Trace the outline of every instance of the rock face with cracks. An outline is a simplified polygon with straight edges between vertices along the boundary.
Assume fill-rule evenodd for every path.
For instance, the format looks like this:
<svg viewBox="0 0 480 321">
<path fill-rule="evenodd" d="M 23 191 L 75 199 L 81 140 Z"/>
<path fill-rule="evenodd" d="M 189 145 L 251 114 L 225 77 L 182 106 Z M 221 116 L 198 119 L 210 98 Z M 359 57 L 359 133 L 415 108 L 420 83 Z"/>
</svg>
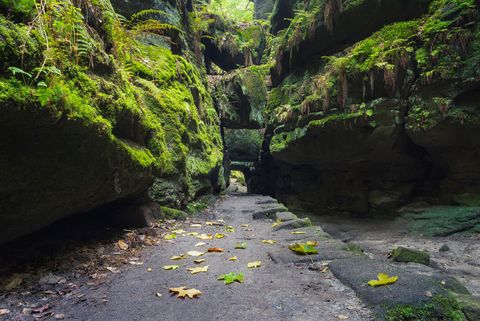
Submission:
<svg viewBox="0 0 480 321">
<path fill-rule="evenodd" d="M 280 35 L 283 39 L 278 48 L 272 72 L 273 87 L 267 102 L 267 123 L 260 160 L 252 174 L 251 190 L 276 196 L 290 207 L 312 210 L 318 213 L 343 211 L 392 215 L 399 206 L 418 200 L 454 205 L 476 206 L 480 195 L 478 187 L 478 144 L 474 139 L 479 129 L 479 76 L 478 72 L 479 44 L 478 3 L 474 1 L 319 1 L 306 2 L 277 2 L 272 18 L 272 28 L 284 22 Z M 353 21 L 362 17 L 363 28 Z"/>
</svg>

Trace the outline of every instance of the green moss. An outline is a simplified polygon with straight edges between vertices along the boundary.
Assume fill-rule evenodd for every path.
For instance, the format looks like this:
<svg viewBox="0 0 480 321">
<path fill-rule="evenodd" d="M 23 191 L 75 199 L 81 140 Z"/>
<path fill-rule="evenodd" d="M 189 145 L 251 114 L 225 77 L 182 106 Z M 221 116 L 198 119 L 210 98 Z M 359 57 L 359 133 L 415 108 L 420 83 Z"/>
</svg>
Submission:
<svg viewBox="0 0 480 321">
<path fill-rule="evenodd" d="M 426 265 L 430 265 L 430 255 L 425 251 L 420 251 L 406 248 L 402 247 L 397 247 L 391 253 L 390 257 L 393 261 L 400 262 L 406 262 L 404 263 L 412 262 Z"/>
<path fill-rule="evenodd" d="M 197 67 L 186 58 L 172 53 L 169 49 L 141 42 L 135 30 L 127 30 L 117 17 L 108 1 L 89 1 L 88 12 L 103 24 L 95 29 L 86 26 L 82 11 L 69 0 L 47 2 L 46 12 L 29 27 L 13 22 L 0 15 L 0 38 L 6 39 L 0 43 L 0 70 L 4 76 L 0 78 L 0 103 L 2 108 L 14 108 L 31 105 L 45 109 L 55 117 L 78 121 L 86 126 L 96 128 L 98 134 L 108 138 L 114 148 L 131 159 L 137 167 L 156 176 L 168 178 L 175 176 L 179 186 L 176 190 L 179 205 L 183 205 L 197 193 L 199 187 L 194 184 L 198 177 L 202 177 L 202 184 L 210 184 L 210 180 L 204 178 L 221 167 L 223 155 L 218 116 L 201 74 Z M 163 195 L 153 193 L 159 200 Z M 107 55 L 106 45 L 112 48 Z M 9 4 L 12 14 L 16 9 Z M 45 46 L 47 39 L 49 46 Z"/>
<path fill-rule="evenodd" d="M 348 243 L 344 248 L 344 250 L 354 253 L 358 255 L 362 255 L 364 254 L 364 250 L 363 249 L 360 245 L 353 243 Z"/>
<path fill-rule="evenodd" d="M 188 214 L 183 211 L 167 207 L 163 206 L 160 207 L 162 213 L 165 217 L 166 219 L 185 220 L 188 216 Z"/>
<path fill-rule="evenodd" d="M 440 321 L 466 321 L 468 320 L 462 310 L 461 304 L 452 297 L 447 297 L 439 295 L 435 295 L 431 301 L 420 306 L 406 305 L 400 305 L 389 308 L 385 316 L 386 321 L 429 321 L 433 320 Z"/>
<path fill-rule="evenodd" d="M 305 136 L 306 132 L 306 128 L 297 128 L 293 130 L 274 135 L 271 141 L 270 146 L 270 150 L 271 154 L 280 152 L 287 148 L 289 144 L 294 142 Z"/>
</svg>

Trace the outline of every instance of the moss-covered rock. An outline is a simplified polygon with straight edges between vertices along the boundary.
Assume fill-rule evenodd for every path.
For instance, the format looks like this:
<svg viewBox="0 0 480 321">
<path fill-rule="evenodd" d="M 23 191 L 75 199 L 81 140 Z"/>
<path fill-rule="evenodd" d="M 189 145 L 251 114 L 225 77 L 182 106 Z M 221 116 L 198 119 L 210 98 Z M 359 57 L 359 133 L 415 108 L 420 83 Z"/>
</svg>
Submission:
<svg viewBox="0 0 480 321">
<path fill-rule="evenodd" d="M 7 15 L 0 15 L 0 72 L 0 132 L 2 136 L 0 163 L 0 181 L 7 182 L 0 190 L 1 213 L 0 218 L 1 232 L 0 243 L 38 229 L 66 215 L 90 210 L 98 206 L 121 199 L 134 198 L 144 193 L 154 181 L 171 181 L 177 188 L 169 190 L 158 188 L 151 193 L 157 200 L 168 199 L 172 190 L 176 192 L 173 201 L 163 203 L 184 206 L 197 196 L 217 190 L 223 185 L 222 161 L 223 157 L 218 116 L 200 70 L 191 59 L 190 47 L 184 48 L 184 56 L 174 54 L 168 43 L 171 35 L 166 31 L 180 27 L 138 15 L 135 20 L 122 23 L 109 2 L 58 0 L 44 3 L 48 7 L 27 27 L 18 21 L 27 22 L 33 15 L 17 15 L 20 9 L 3 0 L 2 6 L 8 6 Z M 174 1 L 170 8 L 177 11 L 181 28 L 189 30 L 188 14 L 184 5 Z"/>
<path fill-rule="evenodd" d="M 431 207 L 416 211 L 417 212 L 405 213 L 399 220 L 399 222 L 403 222 L 413 233 L 436 237 L 453 235 L 454 234 L 474 234 L 480 232 L 480 207 L 446 206 L 437 206 L 435 207 Z"/>
<path fill-rule="evenodd" d="M 428 252 L 411 249 L 400 246 L 392 250 L 390 255 L 390 259 L 396 262 L 402 262 L 407 263 L 411 262 L 426 265 L 430 265 L 430 256 Z"/>
<path fill-rule="evenodd" d="M 266 109 L 269 122 L 265 135 L 262 162 L 254 191 L 273 194 L 288 204 L 315 210 L 328 208 L 337 211 L 390 213 L 393 208 L 413 200 L 412 196 L 437 197 L 448 204 L 476 205 L 479 199 L 478 168 L 474 166 L 479 144 L 469 139 L 478 136 L 478 70 L 470 66 L 478 61 L 478 5 L 472 1 L 438 0 L 434 1 L 386 2 L 362 1 L 342 2 L 342 6 L 329 8 L 335 1 L 310 2 L 311 10 L 298 11 L 288 27 L 280 37 L 284 39 L 276 59 L 276 68 L 282 68 L 281 73 L 274 70 L 273 76 L 282 74 L 274 83 L 274 88 L 270 91 Z M 382 14 L 374 15 L 372 10 L 365 11 L 364 23 L 372 23 L 371 35 L 360 41 L 356 37 L 360 35 L 354 31 L 353 45 L 344 50 L 344 42 L 333 42 L 336 34 L 348 31 L 339 23 L 352 12 L 377 5 Z M 420 6 L 422 10 L 402 11 L 405 16 L 391 21 L 408 19 L 386 25 L 374 20 L 383 14 L 391 18 L 397 14 L 387 8 L 394 5 Z M 327 28 L 330 22 L 331 30 L 324 35 L 333 43 L 316 41 L 317 46 L 325 46 L 315 51 L 308 51 L 316 46 L 311 44 L 321 33 L 317 35 L 318 28 Z M 327 8 L 339 10 L 330 21 L 323 14 Z M 357 15 L 348 20 L 349 26 L 356 26 Z M 460 143 L 457 137 L 465 137 Z"/>
<path fill-rule="evenodd" d="M 179 210 L 163 206 L 160 207 L 162 213 L 166 219 L 185 220 L 188 216 L 188 214 L 186 212 Z"/>
<path fill-rule="evenodd" d="M 475 315 L 469 314 L 469 305 L 459 302 L 455 297 L 451 296 L 437 295 L 429 302 L 417 305 L 398 305 L 389 308 L 383 318 L 388 321 L 428 321 L 432 320 L 457 321 L 471 321 L 476 320 Z"/>
</svg>

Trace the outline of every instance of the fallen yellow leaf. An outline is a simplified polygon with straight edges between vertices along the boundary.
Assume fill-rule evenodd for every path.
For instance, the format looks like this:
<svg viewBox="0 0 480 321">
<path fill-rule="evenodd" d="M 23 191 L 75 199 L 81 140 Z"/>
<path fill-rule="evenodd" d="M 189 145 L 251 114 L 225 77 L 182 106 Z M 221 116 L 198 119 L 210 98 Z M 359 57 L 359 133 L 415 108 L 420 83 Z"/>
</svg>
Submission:
<svg viewBox="0 0 480 321">
<path fill-rule="evenodd" d="M 207 272 L 209 267 L 208 264 L 207 266 L 199 267 L 189 268 L 186 270 L 190 271 L 191 274 L 195 274 L 203 272 Z"/>
<path fill-rule="evenodd" d="M 179 266 L 181 265 L 166 265 L 161 267 L 165 270 L 175 270 L 181 267 Z"/>
<path fill-rule="evenodd" d="M 193 261 L 193 262 L 198 264 L 206 261 L 207 260 L 203 258 L 201 259 L 197 259 Z"/>
<path fill-rule="evenodd" d="M 175 294 L 179 294 L 176 296 L 179 298 L 184 298 L 187 296 L 192 299 L 195 297 L 197 297 L 202 294 L 202 292 L 196 289 L 192 288 L 188 289 L 187 287 L 183 286 L 182 287 L 174 288 L 170 288 L 169 291 Z"/>
<path fill-rule="evenodd" d="M 292 234 L 298 234 L 296 235 L 302 234 L 306 234 L 306 232 L 302 231 L 293 231 L 289 233 Z"/>
<path fill-rule="evenodd" d="M 193 223 L 195 224 L 190 224 L 190 227 L 195 227 L 193 228 L 202 227 L 202 225 L 197 223 Z"/>
<path fill-rule="evenodd" d="M 377 276 L 378 280 L 371 280 L 367 283 L 371 286 L 378 286 L 391 284 L 395 283 L 398 279 L 398 276 L 394 276 L 390 277 L 388 274 L 384 273 L 379 273 Z"/>
<path fill-rule="evenodd" d="M 234 256 L 227 259 L 230 261 L 236 261 L 237 260 L 237 256 Z"/>
<path fill-rule="evenodd" d="M 189 236 L 196 236 L 200 233 L 196 232 L 190 232 L 185 235 Z"/>
<path fill-rule="evenodd" d="M 311 246 L 315 246 L 319 245 L 319 242 L 317 241 L 308 241 L 304 244 Z"/>
<path fill-rule="evenodd" d="M 181 255 L 173 256 L 169 259 L 174 260 L 179 260 L 187 258 L 187 255 L 183 254 L 179 254 Z"/>
<path fill-rule="evenodd" d="M 204 242 L 199 242 L 195 244 L 195 247 L 198 247 L 206 245 L 206 243 Z"/>
<path fill-rule="evenodd" d="M 166 234 L 163 238 L 166 240 L 171 240 L 176 238 L 177 237 L 176 233 L 169 233 L 171 234 Z"/>
<path fill-rule="evenodd" d="M 186 232 L 186 231 L 182 229 L 177 229 L 170 232 L 175 233 L 182 234 Z"/>
<path fill-rule="evenodd" d="M 213 226 L 213 222 L 209 221 L 208 221 L 204 223 L 208 226 Z"/>
<path fill-rule="evenodd" d="M 215 236 L 215 238 L 220 239 L 225 237 L 226 235 L 222 233 L 216 233 Z"/>
<path fill-rule="evenodd" d="M 250 268 L 257 268 L 261 266 L 261 261 L 253 261 L 255 262 L 251 262 L 247 263 L 247 267 Z"/>
<path fill-rule="evenodd" d="M 119 240 L 117 243 L 118 247 L 122 250 L 127 250 L 129 247 L 127 243 L 123 240 Z"/>
<path fill-rule="evenodd" d="M 273 244 L 277 242 L 278 241 L 272 240 L 262 240 L 262 243 L 267 244 Z"/>
<path fill-rule="evenodd" d="M 248 224 L 241 224 L 241 227 L 247 228 L 251 226 Z"/>
<path fill-rule="evenodd" d="M 283 222 L 281 220 L 277 220 L 277 221 L 273 223 L 271 227 L 273 228 L 281 224 Z"/>
<path fill-rule="evenodd" d="M 202 256 L 205 252 L 194 251 L 191 251 L 187 252 L 187 255 L 196 257 L 198 256 Z"/>
</svg>

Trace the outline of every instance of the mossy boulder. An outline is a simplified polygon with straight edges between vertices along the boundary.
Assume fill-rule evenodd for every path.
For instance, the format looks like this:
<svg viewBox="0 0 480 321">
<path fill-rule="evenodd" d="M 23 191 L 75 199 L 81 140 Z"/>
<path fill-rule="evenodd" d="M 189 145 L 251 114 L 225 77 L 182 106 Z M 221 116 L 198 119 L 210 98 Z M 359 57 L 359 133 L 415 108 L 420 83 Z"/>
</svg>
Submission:
<svg viewBox="0 0 480 321">
<path fill-rule="evenodd" d="M 126 25 L 118 18 L 109 2 L 88 1 L 80 3 L 68 0 L 62 0 L 61 6 L 46 1 L 45 12 L 28 27 L 17 21 L 15 15 L 0 15 L 0 47 L 0 132 L 4 139 L 0 143 L 3 152 L 0 156 L 0 180 L 7 183 L 0 190 L 1 213 L 0 218 L 0 243 L 39 229 L 62 217 L 75 213 L 88 211 L 111 202 L 136 199 L 143 195 L 154 181 L 170 181 L 176 188 L 171 206 L 186 206 L 188 202 L 203 194 L 217 191 L 224 185 L 222 167 L 223 149 L 218 116 L 200 70 L 190 59 L 189 48 L 185 48 L 185 56 L 175 54 L 167 42 L 168 33 L 153 33 Z M 175 2 L 172 7 L 182 19 L 182 28 L 189 30 L 187 8 Z M 157 188 L 153 196 L 159 200 L 171 198 L 168 189 Z M 33 16 L 22 15 L 23 23 Z M 162 24 L 158 28 L 172 28 Z M 74 37 L 68 30 L 75 30 Z M 163 37 L 164 41 L 155 41 Z"/>
<path fill-rule="evenodd" d="M 277 172 L 271 176 L 275 183 L 283 188 L 276 194 L 282 200 L 290 199 L 287 203 L 314 210 L 326 206 L 332 209 L 364 213 L 372 210 L 385 211 L 399 205 L 408 198 L 417 181 L 424 176 L 425 165 L 420 158 L 421 153 L 410 144 L 403 129 L 403 118 L 406 113 L 406 102 L 401 100 L 379 99 L 350 113 L 312 114 L 292 126 L 286 125 L 277 127 L 274 131 L 269 147 L 271 157 L 270 161 L 282 174 Z M 378 192 L 378 186 L 384 186 L 382 192 Z M 320 186 L 328 186 L 328 188 L 317 188 Z"/>
<path fill-rule="evenodd" d="M 473 1 L 436 0 L 432 1 L 344 1 L 331 21 L 325 18 L 323 10 L 340 1 L 312 1 L 308 10 L 297 11 L 289 26 L 281 36 L 284 40 L 279 49 L 273 73 L 273 88 L 270 92 L 266 110 L 269 123 L 265 132 L 261 160 L 256 175 L 252 176 L 256 187 L 252 190 L 273 195 L 289 205 L 317 211 L 348 211 L 362 213 L 394 213 L 395 208 L 413 201 L 413 195 L 424 199 L 439 198 L 443 203 L 476 206 L 479 198 L 478 168 L 474 165 L 479 145 L 470 138 L 478 136 L 478 68 L 471 68 L 479 62 L 478 4 Z M 353 31 L 352 46 L 344 50 L 347 41 L 334 42 L 335 36 L 347 31 L 341 24 L 343 18 L 359 9 L 354 18 L 348 20 L 349 28 L 359 27 L 354 22 L 369 5 L 377 8 L 364 11 L 364 22 L 373 28 L 364 35 Z M 325 35 L 329 41 L 318 41 L 318 27 L 331 29 Z M 400 10 L 401 19 L 391 7 L 409 5 L 409 10 Z M 378 21 L 392 18 L 395 23 L 387 24 Z M 295 9 L 303 5 L 295 2 Z M 377 9 L 383 13 L 372 14 Z M 460 143 L 457 137 L 465 137 Z M 411 10 L 418 5 L 420 10 Z M 316 46 L 318 50 L 308 52 Z"/>
<path fill-rule="evenodd" d="M 392 250 L 390 257 L 391 260 L 397 262 L 409 263 L 410 262 L 422 264 L 427 266 L 431 264 L 429 252 L 417 250 L 403 247 L 400 246 Z"/>
<path fill-rule="evenodd" d="M 480 232 L 480 207 L 447 206 L 437 206 L 426 208 L 420 211 L 407 213 L 398 218 L 399 224 L 407 225 L 411 232 L 428 236 L 432 236 L 436 237 L 447 236 L 459 233 L 460 234 L 474 234 Z"/>
<path fill-rule="evenodd" d="M 163 206 L 160 207 L 161 211 L 161 212 L 166 219 L 185 220 L 188 216 L 189 215 L 185 212 L 180 210 L 167 207 Z"/>
</svg>

